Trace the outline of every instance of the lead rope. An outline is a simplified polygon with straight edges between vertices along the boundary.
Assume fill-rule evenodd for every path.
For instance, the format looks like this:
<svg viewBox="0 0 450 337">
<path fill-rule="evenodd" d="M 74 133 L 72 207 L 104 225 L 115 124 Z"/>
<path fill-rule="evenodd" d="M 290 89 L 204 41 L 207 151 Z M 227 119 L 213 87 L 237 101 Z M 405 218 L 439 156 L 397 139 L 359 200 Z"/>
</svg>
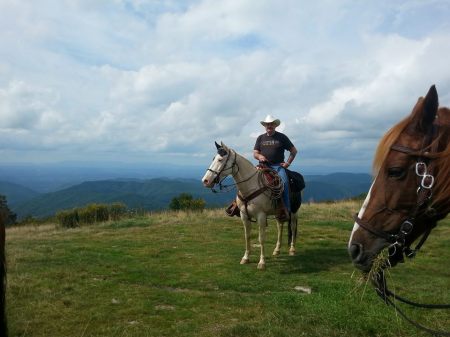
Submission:
<svg viewBox="0 0 450 337">
<path fill-rule="evenodd" d="M 450 304 L 426 304 L 418 303 L 408 300 L 397 295 L 393 293 L 388 289 L 387 282 L 385 276 L 384 271 L 381 271 L 376 274 L 372 280 L 373 285 L 374 285 L 376 292 L 384 302 L 388 305 L 392 306 L 399 315 L 412 325 L 419 329 L 428 333 L 435 336 L 450 336 L 450 332 L 439 330 L 431 329 L 420 324 L 416 322 L 410 318 L 396 305 L 394 301 L 397 300 L 404 303 L 415 307 L 431 309 L 450 309 Z"/>
<path fill-rule="evenodd" d="M 248 204 L 251 200 L 264 193 L 265 195 L 269 197 L 272 201 L 280 199 L 282 195 L 284 189 L 284 185 L 281 178 L 278 173 L 274 170 L 269 168 L 263 168 L 256 171 L 259 175 L 258 176 L 258 184 L 263 186 L 246 197 L 242 196 L 238 190 L 238 198 L 244 203 L 245 209 L 248 219 L 252 222 L 257 222 L 249 216 L 248 209 Z M 264 192 L 269 191 L 268 195 Z"/>
</svg>

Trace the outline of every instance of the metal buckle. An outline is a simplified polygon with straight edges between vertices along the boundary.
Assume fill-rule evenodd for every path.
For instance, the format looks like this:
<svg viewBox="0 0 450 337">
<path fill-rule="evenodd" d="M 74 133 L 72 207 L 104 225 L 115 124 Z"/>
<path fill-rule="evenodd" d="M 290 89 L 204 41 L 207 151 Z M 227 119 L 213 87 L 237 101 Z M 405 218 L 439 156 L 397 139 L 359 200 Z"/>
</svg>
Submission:
<svg viewBox="0 0 450 337">
<path fill-rule="evenodd" d="M 395 255 L 397 251 L 397 246 L 399 245 L 397 242 L 393 244 L 388 247 L 388 256 L 391 257 L 395 256 Z"/>
<path fill-rule="evenodd" d="M 422 177 L 426 175 L 427 173 L 427 165 L 423 162 L 417 162 L 416 165 L 415 170 L 417 175 Z"/>
<path fill-rule="evenodd" d="M 426 189 L 431 189 L 433 187 L 434 183 L 434 176 L 433 176 L 429 174 L 426 174 L 421 177 L 423 177 L 421 182 L 421 186 Z"/>
<path fill-rule="evenodd" d="M 400 228 L 400 232 L 405 235 L 409 235 L 412 231 L 413 229 L 413 225 L 411 221 L 407 220 L 405 220 L 402 224 Z"/>
<path fill-rule="evenodd" d="M 407 257 L 411 259 L 415 257 L 417 252 L 415 249 L 411 249 L 408 247 L 404 249 L 404 252 L 406 256 Z"/>
</svg>

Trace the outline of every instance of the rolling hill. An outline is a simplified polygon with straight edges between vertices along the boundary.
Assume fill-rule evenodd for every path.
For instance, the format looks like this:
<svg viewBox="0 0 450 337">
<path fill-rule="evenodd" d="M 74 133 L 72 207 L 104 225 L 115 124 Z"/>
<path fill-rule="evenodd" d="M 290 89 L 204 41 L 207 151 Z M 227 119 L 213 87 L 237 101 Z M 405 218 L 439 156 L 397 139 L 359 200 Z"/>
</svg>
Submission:
<svg viewBox="0 0 450 337">
<path fill-rule="evenodd" d="M 11 209 L 21 218 L 30 215 L 37 217 L 44 217 L 53 215 L 59 210 L 83 206 L 92 203 L 105 203 L 122 202 L 132 209 L 160 210 L 167 208 L 172 199 L 182 193 L 189 193 L 195 198 L 201 198 L 205 200 L 208 207 L 221 207 L 228 204 L 235 196 L 236 190 L 225 193 L 213 193 L 208 189 L 204 188 L 198 179 L 166 178 L 156 178 L 147 180 L 131 179 L 125 179 L 89 181 L 54 192 L 36 195 L 32 198 L 27 197 L 22 203 L 11 203 Z M 305 176 L 306 186 L 303 198 L 305 202 L 329 200 L 339 200 L 349 198 L 367 192 L 370 186 L 371 178 L 366 174 L 336 173 L 322 176 Z M 10 195 L 6 194 L 9 200 Z"/>
<path fill-rule="evenodd" d="M 334 174 L 322 175 L 317 175 L 305 176 L 306 184 L 306 188 L 304 194 L 304 201 L 314 201 L 335 200 L 339 200 L 353 197 L 365 193 L 369 190 L 372 181 L 371 176 L 367 174 L 345 173 L 332 173 Z"/>
<path fill-rule="evenodd" d="M 19 218 L 29 215 L 40 217 L 50 216 L 56 213 L 58 210 L 84 206 L 90 203 L 105 203 L 122 202 L 132 209 L 158 210 L 167 208 L 172 199 L 182 193 L 189 193 L 196 198 L 202 198 L 206 200 L 208 207 L 221 206 L 229 202 L 233 199 L 233 194 L 227 193 L 213 194 L 210 190 L 204 188 L 199 180 L 189 179 L 178 179 L 159 178 L 147 180 L 124 180 L 126 179 L 116 180 L 89 181 L 59 191 L 43 194 L 33 199 L 27 201 L 16 207 L 11 209 L 18 214 Z"/>
<path fill-rule="evenodd" d="M 29 188 L 25 187 L 21 185 L 3 181 L 0 181 L 0 195 L 3 195 L 7 197 L 8 205 L 11 207 L 13 207 L 32 199 L 40 195 L 41 194 Z"/>
</svg>

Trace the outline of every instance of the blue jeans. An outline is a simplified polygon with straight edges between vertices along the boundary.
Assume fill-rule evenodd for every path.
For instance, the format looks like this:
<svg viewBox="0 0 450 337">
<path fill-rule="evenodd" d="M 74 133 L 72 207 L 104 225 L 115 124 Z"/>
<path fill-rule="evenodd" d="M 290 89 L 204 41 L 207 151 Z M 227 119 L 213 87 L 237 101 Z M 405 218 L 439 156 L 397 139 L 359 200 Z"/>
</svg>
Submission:
<svg viewBox="0 0 450 337">
<path fill-rule="evenodd" d="M 285 168 L 279 165 L 270 165 L 270 169 L 271 168 L 276 171 L 280 176 L 283 182 L 284 188 L 282 197 L 284 204 L 288 211 L 289 213 L 290 211 L 289 188 L 288 179 L 285 169 Z"/>
</svg>

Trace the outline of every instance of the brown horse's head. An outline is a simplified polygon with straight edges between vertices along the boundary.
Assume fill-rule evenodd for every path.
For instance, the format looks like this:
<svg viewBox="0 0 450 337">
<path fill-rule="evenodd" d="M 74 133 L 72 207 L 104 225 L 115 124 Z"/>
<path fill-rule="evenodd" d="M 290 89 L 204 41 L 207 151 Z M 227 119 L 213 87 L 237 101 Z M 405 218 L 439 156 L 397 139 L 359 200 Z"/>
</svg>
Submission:
<svg viewBox="0 0 450 337">
<path fill-rule="evenodd" d="M 374 180 L 362 207 L 357 216 L 348 246 L 349 253 L 355 266 L 364 271 L 370 271 L 374 260 L 384 248 L 389 247 L 391 266 L 403 260 L 403 255 L 411 253 L 410 246 L 412 242 L 435 226 L 437 221 L 446 216 L 450 209 L 450 151 L 449 142 L 450 110 L 446 108 L 438 108 L 438 97 L 436 89 L 433 85 L 426 96 L 419 99 L 409 116 L 388 131 L 379 144 L 374 161 Z"/>
</svg>

